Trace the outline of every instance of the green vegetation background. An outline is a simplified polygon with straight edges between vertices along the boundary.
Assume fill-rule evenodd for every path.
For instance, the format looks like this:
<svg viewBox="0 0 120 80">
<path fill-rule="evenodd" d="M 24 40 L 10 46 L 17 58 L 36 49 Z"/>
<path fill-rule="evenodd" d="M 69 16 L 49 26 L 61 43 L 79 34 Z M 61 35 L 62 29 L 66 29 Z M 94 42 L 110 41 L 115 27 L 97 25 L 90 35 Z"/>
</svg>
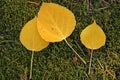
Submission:
<svg viewBox="0 0 120 80">
<path fill-rule="evenodd" d="M 120 80 L 120 1 L 118 0 L 90 0 L 92 1 L 90 7 L 89 6 L 88 8 L 89 4 L 85 2 L 89 0 L 43 0 L 46 2 L 52 2 L 57 3 L 68 8 L 69 9 L 74 13 L 77 21 L 76 28 L 73 33 L 69 38 L 67 38 L 68 41 L 79 54 L 80 55 L 88 62 L 85 66 L 78 58 L 78 62 L 76 63 L 75 64 L 72 60 L 75 56 L 75 55 L 70 48 L 66 45 L 64 41 L 57 43 L 51 43 L 48 48 L 47 48 L 40 52 L 36 52 L 34 56 L 33 71 L 33 80 L 114 80 L 112 79 Z M 0 80 L 28 80 L 29 78 L 30 61 L 31 57 L 31 51 L 29 51 L 25 48 L 22 45 L 19 40 L 19 35 L 22 28 L 26 22 L 30 20 L 36 15 L 40 8 L 41 2 L 43 1 L 39 0 L 32 0 L 40 3 L 40 5 L 37 5 L 29 3 L 28 4 L 28 0 L 0 0 Z M 88 71 L 89 62 L 90 54 L 89 54 L 87 49 L 81 44 L 79 37 L 80 33 L 85 27 L 93 22 L 93 18 L 94 18 L 104 31 L 106 33 L 107 39 L 106 45 L 101 48 L 98 50 L 94 51 L 92 65 L 91 71 L 91 75 L 87 75 Z M 84 52 L 84 53 L 81 51 L 79 47 L 81 47 Z"/>
</svg>

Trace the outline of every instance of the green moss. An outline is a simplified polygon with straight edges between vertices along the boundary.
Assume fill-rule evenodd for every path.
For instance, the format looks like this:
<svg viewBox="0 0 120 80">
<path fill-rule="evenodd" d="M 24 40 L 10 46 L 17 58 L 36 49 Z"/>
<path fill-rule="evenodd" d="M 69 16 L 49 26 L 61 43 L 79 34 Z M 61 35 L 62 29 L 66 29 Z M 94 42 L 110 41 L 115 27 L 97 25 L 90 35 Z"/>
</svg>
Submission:
<svg viewBox="0 0 120 80">
<path fill-rule="evenodd" d="M 90 11 L 87 10 L 87 5 L 85 1 L 75 0 L 43 0 L 46 2 L 54 2 L 62 5 L 70 9 L 75 15 L 77 21 L 76 28 L 71 36 L 67 39 L 69 42 L 83 58 L 87 61 L 88 65 L 84 65 L 79 59 L 77 65 L 72 62 L 73 57 L 75 56 L 71 49 L 66 45 L 64 41 L 63 41 L 59 43 L 51 43 L 48 48 L 45 49 L 41 52 L 36 52 L 34 59 L 33 70 L 33 80 L 43 80 L 41 79 L 48 80 L 46 79 L 53 80 L 90 80 L 88 79 L 96 80 L 112 80 L 113 76 L 112 76 L 107 72 L 106 71 L 107 69 L 112 71 L 111 73 L 116 76 L 116 79 L 120 80 L 120 71 L 119 73 L 120 67 L 120 30 L 119 32 L 120 26 L 120 12 L 120 8 L 119 1 L 117 0 L 108 0 L 109 5 L 104 3 L 101 3 L 97 0 L 91 3 L 94 5 Z M 31 4 L 27 2 L 29 0 L 0 0 L 0 79 L 3 80 L 17 80 L 28 79 L 29 77 L 30 62 L 31 56 L 31 51 L 26 50 L 21 44 L 19 40 L 19 34 L 21 30 L 25 23 L 34 17 L 37 13 L 40 7 L 40 5 Z M 93 55 L 93 59 L 91 73 L 93 73 L 89 76 L 87 75 L 88 71 L 89 61 L 89 56 L 88 51 L 81 43 L 79 39 L 79 35 L 80 33 L 85 27 L 93 22 L 93 17 L 96 21 L 102 28 L 104 30 L 107 37 L 107 41 L 105 46 L 100 49 L 95 51 Z M 76 44 L 76 41 L 78 45 L 79 44 L 85 53 L 83 56 L 83 54 Z M 98 63 L 97 59 L 99 60 L 103 67 L 104 68 L 101 68 L 99 63 Z M 41 0 L 33 0 L 40 2 L 41 5 Z M 103 8 L 103 7 L 107 7 L 108 8 Z M 100 8 L 102 7 L 103 9 Z"/>
</svg>

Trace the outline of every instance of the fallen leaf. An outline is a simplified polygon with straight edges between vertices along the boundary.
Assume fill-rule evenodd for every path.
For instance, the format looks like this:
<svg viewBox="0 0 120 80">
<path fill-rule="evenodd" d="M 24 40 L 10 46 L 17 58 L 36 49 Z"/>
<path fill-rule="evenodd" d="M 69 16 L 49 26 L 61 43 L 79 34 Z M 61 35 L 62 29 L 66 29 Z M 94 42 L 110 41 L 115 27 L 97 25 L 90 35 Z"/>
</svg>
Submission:
<svg viewBox="0 0 120 80">
<path fill-rule="evenodd" d="M 39 51 L 43 49 L 48 46 L 49 42 L 47 42 L 41 38 L 41 37 L 38 32 L 37 27 L 37 17 L 34 18 L 25 24 L 25 25 L 22 29 L 20 33 L 20 40 L 23 45 L 29 50 L 34 51 Z"/>
<path fill-rule="evenodd" d="M 81 40 L 81 41 L 85 46 L 86 48 L 94 50 L 99 49 L 101 46 L 105 45 L 106 40 L 106 36 L 102 29 L 101 29 L 99 25 L 97 25 L 95 21 L 90 25 L 88 26 L 81 32 L 80 36 Z"/>
<path fill-rule="evenodd" d="M 38 18 L 37 21 L 38 19 L 37 25 L 38 31 L 42 38 L 47 41 L 52 42 L 57 42 L 61 41 L 65 39 L 69 36 L 70 36 L 73 31 L 75 28 L 76 22 L 74 14 L 69 10 L 67 8 L 57 4 L 53 3 L 43 3 L 38 14 Z"/>
</svg>

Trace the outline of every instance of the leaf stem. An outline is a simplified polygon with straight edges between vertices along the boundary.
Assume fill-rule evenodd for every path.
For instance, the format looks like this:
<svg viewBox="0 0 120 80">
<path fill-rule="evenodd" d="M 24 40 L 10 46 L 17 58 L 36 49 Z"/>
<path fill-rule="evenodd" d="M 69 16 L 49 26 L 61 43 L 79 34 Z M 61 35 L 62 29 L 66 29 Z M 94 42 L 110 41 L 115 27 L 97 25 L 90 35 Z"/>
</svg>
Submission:
<svg viewBox="0 0 120 80">
<path fill-rule="evenodd" d="M 88 75 L 90 75 L 91 67 L 92 58 L 93 50 L 91 50 L 90 55 L 90 59 L 89 68 Z"/>
<path fill-rule="evenodd" d="M 77 53 L 74 49 L 68 42 L 65 38 L 64 40 L 66 43 L 73 51 L 80 59 L 85 65 L 86 63 L 86 61 Z"/>
<path fill-rule="evenodd" d="M 35 51 L 32 51 L 31 62 L 30 73 L 30 74 L 29 78 L 32 79 L 32 74 L 33 64 L 34 52 Z"/>
</svg>

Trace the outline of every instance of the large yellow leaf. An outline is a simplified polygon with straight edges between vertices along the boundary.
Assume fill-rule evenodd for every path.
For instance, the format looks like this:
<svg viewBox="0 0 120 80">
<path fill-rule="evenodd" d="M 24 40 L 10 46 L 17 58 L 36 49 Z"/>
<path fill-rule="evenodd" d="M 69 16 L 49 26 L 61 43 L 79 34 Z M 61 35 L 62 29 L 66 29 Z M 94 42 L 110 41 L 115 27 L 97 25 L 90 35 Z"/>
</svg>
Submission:
<svg viewBox="0 0 120 80">
<path fill-rule="evenodd" d="M 25 25 L 21 31 L 20 36 L 20 40 L 23 45 L 29 50 L 35 51 L 39 51 L 43 49 L 48 46 L 49 43 L 43 40 L 39 34 L 37 28 L 37 18 L 36 17 L 34 18 L 25 24 Z"/>
<path fill-rule="evenodd" d="M 106 37 L 103 31 L 100 27 L 101 26 L 97 25 L 95 21 L 93 21 L 95 22 L 85 28 L 81 33 L 80 37 L 81 39 L 81 41 L 85 46 L 86 47 L 89 49 L 93 49 L 94 50 L 99 48 L 104 45 L 105 45 Z"/>
<path fill-rule="evenodd" d="M 50 42 L 57 42 L 61 41 L 69 36 L 70 36 L 70 35 L 73 31 L 75 29 L 76 21 L 74 15 L 71 11 L 64 7 L 54 3 L 43 3 L 38 14 L 38 20 L 37 25 L 38 31 L 43 39 Z"/>
</svg>

